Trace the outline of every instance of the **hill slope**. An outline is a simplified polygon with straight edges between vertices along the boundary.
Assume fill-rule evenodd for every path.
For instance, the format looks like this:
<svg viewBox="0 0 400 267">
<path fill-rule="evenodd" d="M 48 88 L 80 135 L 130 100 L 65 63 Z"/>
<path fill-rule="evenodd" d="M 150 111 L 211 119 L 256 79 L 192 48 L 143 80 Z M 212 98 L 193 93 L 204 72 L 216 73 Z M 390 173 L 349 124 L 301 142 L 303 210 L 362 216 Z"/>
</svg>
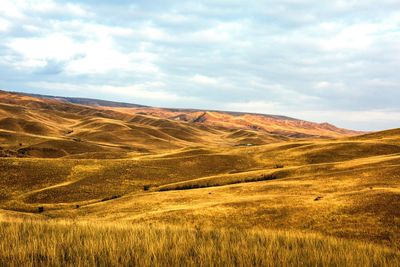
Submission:
<svg viewBox="0 0 400 267">
<path fill-rule="evenodd" d="M 259 145 L 302 138 L 325 138 L 351 136 L 358 132 L 336 128 L 330 125 L 313 123 L 280 116 L 209 111 L 177 110 L 146 107 L 130 104 L 88 99 L 62 98 L 11 93 L 1 91 L 0 96 L 0 155 L 7 156 L 61 157 L 79 154 L 84 157 L 103 157 L 105 152 L 110 157 L 124 157 L 133 152 L 148 152 L 181 148 L 191 146 L 206 145 L 230 147 L 244 145 Z"/>
<path fill-rule="evenodd" d="M 304 232 L 317 232 L 318 236 L 327 236 L 388 247 L 365 251 L 379 251 L 379 255 L 390 254 L 388 262 L 398 261 L 397 255 L 387 251 L 398 251 L 400 242 L 400 129 L 354 136 L 351 131 L 342 130 L 326 124 L 321 125 L 278 116 L 239 114 L 210 111 L 171 110 L 145 107 L 110 107 L 73 104 L 63 100 L 43 98 L 2 92 L 0 96 L 0 204 L 0 221 L 43 220 L 65 220 L 144 225 L 184 225 L 198 234 L 201 229 L 236 229 L 240 231 L 280 231 L 300 233 L 299 240 L 309 240 Z M 66 231 L 62 225 L 43 226 L 58 232 Z M 4 235 L 12 239 L 13 226 Z M 292 242 L 290 238 L 279 245 L 283 247 Z M 88 228 L 76 228 L 77 239 L 80 232 Z M 337 241 L 327 238 L 329 247 Z M 105 235 L 104 229 L 92 230 Z M 346 251 L 359 246 L 351 244 Z"/>
</svg>

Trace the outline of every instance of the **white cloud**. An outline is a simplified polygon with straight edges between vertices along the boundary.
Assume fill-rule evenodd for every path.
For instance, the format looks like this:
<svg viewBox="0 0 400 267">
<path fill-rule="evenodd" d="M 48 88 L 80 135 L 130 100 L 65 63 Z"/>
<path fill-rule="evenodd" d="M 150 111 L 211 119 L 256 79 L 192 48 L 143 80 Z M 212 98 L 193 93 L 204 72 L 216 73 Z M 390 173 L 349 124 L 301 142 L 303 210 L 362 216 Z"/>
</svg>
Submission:
<svg viewBox="0 0 400 267">
<path fill-rule="evenodd" d="M 119 51 L 113 37 L 116 36 L 128 36 L 132 33 L 129 28 L 115 27 L 111 27 L 95 24 L 81 25 L 80 22 L 73 21 L 69 23 L 55 23 L 54 26 L 60 33 L 53 33 L 40 37 L 34 37 L 14 38 L 7 42 L 7 47 L 22 56 L 21 60 L 14 62 L 14 66 L 18 68 L 40 68 L 46 66 L 48 60 L 63 62 L 66 73 L 71 75 L 88 74 L 103 74 L 113 71 L 147 73 L 159 74 L 159 69 L 154 62 L 158 59 L 157 55 L 146 51 L 145 46 L 140 46 L 138 51 L 133 51 L 129 53 Z M 82 29 L 81 34 L 86 34 L 86 38 L 78 41 L 71 36 L 71 30 L 77 30 Z"/>
<path fill-rule="evenodd" d="M 218 80 L 204 75 L 196 74 L 190 80 L 196 83 L 203 85 L 216 85 L 218 84 Z"/>
<path fill-rule="evenodd" d="M 363 130 L 371 131 L 372 130 L 382 130 L 396 127 L 393 125 L 400 125 L 400 110 L 387 110 L 384 109 L 380 110 L 368 110 L 352 111 L 334 110 L 330 110 L 290 111 L 285 114 L 292 116 L 303 119 L 318 122 L 329 122 L 338 125 L 342 127 L 346 127 L 350 129 Z"/>
<path fill-rule="evenodd" d="M 399 86 L 399 83 L 395 81 L 391 80 L 375 78 L 373 79 L 369 79 L 365 81 L 365 84 L 369 86 L 376 87 L 380 88 L 391 87 L 395 88 Z"/>
<path fill-rule="evenodd" d="M 356 49 L 364 49 L 370 46 L 374 42 L 376 37 L 373 35 L 380 29 L 379 25 L 368 23 L 364 24 L 358 24 L 350 26 L 345 26 L 338 32 L 331 37 L 324 40 L 323 39 L 321 44 L 323 49 L 325 50 Z"/>
<path fill-rule="evenodd" d="M 0 14 L 1 14 L 6 17 L 13 18 L 21 18 L 24 16 L 22 12 L 22 10 L 20 10 L 20 6 L 23 5 L 23 1 L 15 1 L 7 0 L 4 0 L 0 1 Z"/>
<path fill-rule="evenodd" d="M 149 82 L 135 85 L 121 86 L 114 86 L 106 85 L 95 89 L 105 93 L 114 94 L 118 94 L 124 96 L 129 96 L 135 98 L 148 100 L 177 101 L 181 100 L 185 100 L 185 97 L 180 96 L 174 93 L 169 92 L 165 91 L 159 90 L 160 84 L 162 88 L 162 86 L 165 84 L 158 82 Z"/>
<path fill-rule="evenodd" d="M 93 15 L 80 5 L 72 3 L 62 3 L 51 0 L 2 0 L 0 3 L 0 13 L 7 17 L 20 19 L 23 18 L 28 18 L 30 13 L 49 14 L 70 15 L 78 17 L 88 17 Z"/>
<path fill-rule="evenodd" d="M 88 22 L 76 19 L 71 20 L 63 21 L 51 21 L 49 25 L 50 30 L 57 32 L 63 32 L 71 36 L 79 36 L 87 38 L 85 39 L 90 39 L 90 38 L 94 39 L 102 37 L 128 37 L 133 35 L 133 31 L 130 27 L 111 26 L 95 23 Z"/>
<path fill-rule="evenodd" d="M 240 37 L 245 30 L 247 28 L 245 24 L 238 22 L 228 22 L 222 23 L 220 22 L 210 27 L 196 31 L 187 35 L 184 40 L 187 41 L 213 44 L 214 43 L 222 43 L 227 46 L 239 45 L 240 46 L 249 46 L 250 44 L 249 42 L 244 40 Z"/>
<path fill-rule="evenodd" d="M 67 12 L 68 13 L 73 14 L 73 15 L 82 17 L 85 16 L 91 16 L 93 15 L 81 6 L 76 4 L 68 3 L 67 3 L 63 9 L 64 9 L 64 13 L 66 8 Z"/>
<path fill-rule="evenodd" d="M 104 39 L 99 42 L 89 42 L 80 45 L 83 56 L 75 60 L 68 62 L 66 66 L 66 71 L 71 74 L 82 74 L 86 73 L 97 74 L 106 73 L 112 71 L 118 71 L 128 72 L 132 71 L 143 73 L 158 73 L 159 71 L 158 67 L 152 63 L 153 58 L 151 58 L 146 53 L 136 52 L 126 54 L 119 51 L 114 47 L 112 41 L 109 39 Z"/>
<path fill-rule="evenodd" d="M 65 60 L 77 55 L 81 50 L 80 45 L 76 43 L 70 38 L 61 34 L 56 33 L 45 37 L 31 38 L 15 38 L 10 40 L 7 44 L 8 47 L 23 56 L 26 61 L 34 60 L 44 62 L 46 62 L 46 59 Z"/>
<path fill-rule="evenodd" d="M 34 33 L 38 33 L 43 32 L 43 28 L 42 30 L 40 27 L 33 25 L 23 25 L 23 27 L 22 25 L 23 29 L 29 32 Z"/>
<path fill-rule="evenodd" d="M 223 106 L 226 110 L 234 111 L 247 112 L 257 113 L 272 114 L 279 114 L 282 110 L 280 103 L 276 102 L 258 101 L 249 101 L 247 102 L 243 102 L 229 103 Z"/>
<path fill-rule="evenodd" d="M 34 82 L 28 83 L 25 85 L 37 88 L 48 89 L 63 92 L 68 91 L 72 93 L 75 92 L 79 92 L 92 93 L 106 95 L 116 95 L 128 97 L 133 101 L 137 100 L 146 101 L 152 100 L 153 101 L 161 101 L 165 102 L 172 101 L 174 102 L 179 101 L 193 101 L 196 99 L 192 97 L 183 96 L 164 90 L 165 84 L 160 81 L 155 81 L 153 82 L 147 82 L 136 84 L 123 86 L 111 85 L 80 84 L 59 83 L 45 82 Z"/>
<path fill-rule="evenodd" d="M 7 32 L 11 26 L 11 23 L 7 20 L 3 18 L 0 18 L 0 32 Z"/>
<path fill-rule="evenodd" d="M 338 92 L 339 91 L 346 91 L 349 89 L 343 83 L 339 82 L 332 82 L 326 81 L 322 81 L 315 84 L 314 88 L 318 90 L 334 90 Z"/>
<path fill-rule="evenodd" d="M 157 41 L 155 40 L 164 41 L 171 41 L 175 39 L 175 38 L 167 33 L 163 30 L 154 26 L 144 25 L 135 29 L 134 34 L 141 38 L 145 40 L 150 40 Z"/>
<path fill-rule="evenodd" d="M 171 13 L 173 14 L 167 13 L 166 13 L 159 15 L 159 17 L 158 18 L 168 23 L 174 23 L 179 24 L 187 22 L 189 22 L 192 18 L 189 16 L 177 13 Z"/>
</svg>

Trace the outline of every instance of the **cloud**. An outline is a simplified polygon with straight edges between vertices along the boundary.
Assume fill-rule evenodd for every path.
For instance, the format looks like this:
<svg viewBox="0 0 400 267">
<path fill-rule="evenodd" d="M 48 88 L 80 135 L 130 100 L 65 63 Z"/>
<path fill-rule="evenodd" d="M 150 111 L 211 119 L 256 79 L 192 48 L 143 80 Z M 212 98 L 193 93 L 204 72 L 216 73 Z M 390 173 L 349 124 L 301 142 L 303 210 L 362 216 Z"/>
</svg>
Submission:
<svg viewBox="0 0 400 267">
<path fill-rule="evenodd" d="M 11 25 L 11 23 L 7 20 L 3 18 L 0 18 L 0 32 L 7 32 Z"/>
<path fill-rule="evenodd" d="M 287 114 L 296 116 L 300 118 L 318 122 L 329 122 L 333 123 L 340 124 L 345 127 L 357 130 L 371 130 L 388 129 L 393 128 L 393 125 L 400 125 L 400 110 L 383 109 L 379 110 L 366 110 L 354 111 L 332 110 L 327 111 L 322 110 L 318 111 L 310 111 L 288 112 Z"/>
<path fill-rule="evenodd" d="M 21 1 L 17 2 L 18 3 L 7 0 L 5 0 L 0 2 L 0 13 L 7 17 L 12 18 L 19 18 L 23 17 L 23 15 L 20 9 Z"/>
<path fill-rule="evenodd" d="M 64 69 L 64 63 L 60 61 L 52 60 L 48 60 L 43 68 L 38 70 L 37 72 L 38 74 L 51 75 L 55 75 L 61 73 Z"/>
<path fill-rule="evenodd" d="M 68 30 L 63 33 L 53 33 L 40 37 L 30 38 L 32 37 L 14 38 L 10 39 L 6 46 L 20 56 L 19 60 L 15 60 L 14 65 L 17 68 L 42 68 L 52 62 L 63 62 L 64 70 L 68 75 L 93 74 L 100 74 L 115 71 L 127 72 L 132 71 L 150 73 L 156 73 L 160 70 L 152 62 L 158 57 L 154 54 L 148 53 L 142 49 L 141 51 L 126 53 L 121 52 L 117 47 L 113 38 L 115 36 L 123 36 L 132 34 L 130 30 L 118 27 L 109 27 L 98 25 L 84 25 L 83 30 L 88 36 L 82 41 L 78 41 L 69 35 Z M 66 26 L 78 29 L 73 23 Z M 56 28 L 61 28 L 58 24 Z"/>
<path fill-rule="evenodd" d="M 191 78 L 191 82 L 192 81 L 199 84 L 204 85 L 217 85 L 218 83 L 219 82 L 215 79 L 204 75 L 196 74 Z"/>
<path fill-rule="evenodd" d="M 13 50 L 17 53 L 23 57 L 23 61 L 36 61 L 40 67 L 46 65 L 46 59 L 63 60 L 67 60 L 75 56 L 79 53 L 80 49 L 80 45 L 76 43 L 71 39 L 61 34 L 56 33 L 45 37 L 33 38 L 16 38 L 12 39 L 6 44 L 9 49 Z M 17 63 L 18 65 L 21 63 Z"/>
<path fill-rule="evenodd" d="M 182 96 L 162 89 L 166 86 L 163 82 L 155 81 L 153 82 L 147 82 L 136 84 L 120 86 L 116 85 L 92 84 L 74 84 L 66 83 L 44 82 L 35 82 L 27 83 L 27 86 L 37 88 L 54 90 L 54 92 L 69 92 L 73 94 L 83 91 L 86 93 L 93 94 L 97 93 L 107 95 L 117 95 L 127 97 L 133 101 L 141 100 L 142 101 L 170 101 L 174 102 L 181 101 L 194 101 L 194 97 Z"/>
<path fill-rule="evenodd" d="M 0 3 L 0 13 L 7 17 L 14 18 L 18 19 L 27 18 L 29 14 L 35 14 L 44 15 L 48 14 L 53 15 L 67 15 L 84 17 L 88 17 L 92 15 L 91 13 L 86 10 L 83 6 L 73 3 L 63 3 L 58 1 L 48 0 L 2 0 Z"/>
<path fill-rule="evenodd" d="M 317 1 L 313 0 L 269 1 L 252 0 L 245 4 L 241 1 L 216 1 L 206 0 L 194 3 L 171 0 L 146 2 L 77 0 L 71 1 L 43 0 L 1 0 L 0 5 L 0 62 L 1 88 L 38 92 L 55 93 L 74 88 L 73 94 L 80 96 L 139 101 L 152 105 L 220 109 L 274 113 L 312 120 L 327 121 L 351 128 L 376 129 L 399 127 L 400 122 L 394 118 L 398 114 L 400 54 L 400 2 L 391 0 L 373 1 Z"/>
<path fill-rule="evenodd" d="M 262 101 L 250 101 L 248 102 L 244 102 L 230 103 L 223 106 L 223 109 L 228 110 L 259 113 L 266 114 L 284 114 L 291 117 L 320 123 L 325 122 L 340 124 L 344 127 L 359 130 L 365 130 L 388 129 L 394 127 L 390 125 L 400 125 L 400 109 L 361 110 L 350 110 L 346 111 L 342 110 L 297 110 L 295 106 L 290 106 L 283 103 Z M 371 121 L 374 121 L 374 126 L 371 125 Z"/>
<path fill-rule="evenodd" d="M 250 101 L 246 102 L 241 102 L 231 103 L 224 105 L 224 109 L 229 110 L 235 111 L 248 112 L 266 114 L 276 113 L 280 108 L 280 104 L 276 102 L 258 101 Z"/>
<path fill-rule="evenodd" d="M 157 73 L 159 70 L 156 65 L 152 64 L 151 60 L 145 61 L 146 55 L 145 53 L 132 53 L 126 54 L 114 49 L 111 41 L 104 40 L 100 43 L 94 42 L 89 42 L 81 45 L 82 51 L 83 49 L 81 56 L 75 60 L 70 61 L 66 66 L 66 71 L 70 74 L 100 74 L 115 71 L 120 71 L 127 72 L 132 71 L 144 73 Z"/>
<path fill-rule="evenodd" d="M 203 29 L 188 35 L 193 41 L 209 43 L 224 43 L 229 46 L 229 41 L 234 41 L 235 36 L 240 35 L 240 31 L 245 27 L 240 23 L 217 23 L 217 24 L 205 29 Z"/>
<path fill-rule="evenodd" d="M 374 36 L 380 29 L 381 25 L 370 23 L 363 24 L 358 24 L 350 26 L 345 26 L 333 35 L 332 37 L 322 41 L 322 48 L 326 50 L 336 51 L 346 49 L 364 49 L 370 46 L 375 40 Z"/>
</svg>

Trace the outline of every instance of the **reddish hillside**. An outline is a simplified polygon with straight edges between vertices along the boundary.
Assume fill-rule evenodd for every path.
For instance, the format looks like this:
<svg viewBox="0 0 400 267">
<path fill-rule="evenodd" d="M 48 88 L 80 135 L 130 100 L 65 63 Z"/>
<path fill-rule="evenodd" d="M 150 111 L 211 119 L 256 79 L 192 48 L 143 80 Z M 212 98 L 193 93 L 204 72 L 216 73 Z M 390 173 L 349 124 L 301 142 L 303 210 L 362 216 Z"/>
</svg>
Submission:
<svg viewBox="0 0 400 267">
<path fill-rule="evenodd" d="M 117 108 L 111 108 L 116 111 L 128 114 L 143 114 L 172 120 L 205 125 L 223 127 L 231 129 L 245 129 L 266 132 L 277 135 L 288 137 L 300 138 L 315 137 L 338 137 L 356 135 L 361 134 L 361 132 L 339 128 L 327 123 L 315 123 L 297 119 L 282 116 L 244 113 L 217 111 L 178 110 L 158 108 L 125 108 L 121 107 Z"/>
<path fill-rule="evenodd" d="M 77 156 L 89 158 L 114 157 L 128 157 L 130 153 L 146 153 L 178 148 L 215 145 L 225 147 L 229 147 L 241 145 L 259 145 L 293 139 L 306 138 L 324 138 L 350 136 L 358 132 L 337 128 L 328 124 L 319 124 L 280 116 L 211 111 L 165 109 L 122 104 L 118 108 L 118 103 L 94 100 L 75 101 L 86 105 L 72 103 L 71 98 L 43 97 L 0 91 L 0 155 L 4 156 L 35 157 L 72 157 Z M 100 106 L 105 104 L 113 106 Z"/>
</svg>

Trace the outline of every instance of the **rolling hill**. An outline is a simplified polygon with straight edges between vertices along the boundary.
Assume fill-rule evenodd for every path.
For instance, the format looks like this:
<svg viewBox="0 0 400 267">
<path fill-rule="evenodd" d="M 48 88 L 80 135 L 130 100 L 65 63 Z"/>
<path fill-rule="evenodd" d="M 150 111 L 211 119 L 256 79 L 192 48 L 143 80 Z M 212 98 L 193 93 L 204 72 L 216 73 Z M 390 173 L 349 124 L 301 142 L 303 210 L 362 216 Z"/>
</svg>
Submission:
<svg viewBox="0 0 400 267">
<path fill-rule="evenodd" d="M 139 152 L 151 152 L 163 150 L 183 148 L 190 146 L 207 145 L 214 145 L 228 147 L 244 145 L 258 145 L 304 138 L 326 138 L 350 136 L 358 132 L 337 128 L 328 124 L 313 123 L 281 116 L 210 111 L 162 109 L 129 104 L 98 100 L 41 96 L 4 92 L 0 94 L 0 127 L 1 147 L 0 154 L 4 156 L 35 157 L 53 158 L 77 155 L 90 157 L 103 156 L 107 151 L 110 157 L 123 157 L 130 153 Z"/>
<path fill-rule="evenodd" d="M 369 133 L 363 133 L 337 128 L 329 124 L 319 124 L 280 116 L 211 111 L 165 109 L 86 100 L 78 103 L 74 100 L 0 92 L 0 221 L 4 230 L 3 235 L 14 241 L 14 232 L 22 231 L 19 223 L 34 220 L 24 228 L 31 234 L 18 237 L 21 244 L 41 233 L 52 242 L 58 239 L 56 232 L 70 238 L 68 242 L 78 242 L 82 235 L 101 247 L 107 245 L 94 238 L 99 233 L 105 237 L 109 232 L 124 238 L 126 232 L 137 231 L 160 247 L 147 248 L 143 251 L 158 251 L 166 246 L 175 249 L 173 245 L 165 243 L 168 238 L 180 236 L 188 243 L 184 248 L 202 249 L 222 242 L 233 251 L 218 250 L 222 259 L 234 259 L 241 262 L 240 248 L 229 243 L 239 239 L 246 248 L 243 253 L 260 261 L 268 252 L 271 257 L 289 257 L 293 264 L 320 264 L 338 266 L 363 262 L 365 266 L 389 266 L 400 262 L 400 129 Z M 265 242 L 269 240 L 284 251 L 286 256 L 276 255 L 272 248 L 256 255 L 250 254 L 260 248 L 250 242 Z M 38 263 L 50 261 L 52 252 L 40 250 L 48 256 L 36 259 Z M 362 251 L 343 258 L 337 250 Z M 84 254 L 72 254 L 87 260 L 86 244 L 79 244 Z M 71 236 L 67 226 L 72 223 L 74 228 Z M 122 247 L 118 240 L 113 240 L 114 247 Z M 162 244 L 157 243 L 158 236 L 163 236 Z M 199 255 L 192 252 L 184 250 L 187 255 Z M 7 255 L 13 256 L 15 251 L 10 249 Z M 201 239 L 199 247 L 192 242 Z M 243 236 L 250 236 L 255 239 L 247 240 Z M 329 250 L 320 252 L 317 247 Z M 132 223 L 138 228 L 131 230 Z"/>
</svg>

